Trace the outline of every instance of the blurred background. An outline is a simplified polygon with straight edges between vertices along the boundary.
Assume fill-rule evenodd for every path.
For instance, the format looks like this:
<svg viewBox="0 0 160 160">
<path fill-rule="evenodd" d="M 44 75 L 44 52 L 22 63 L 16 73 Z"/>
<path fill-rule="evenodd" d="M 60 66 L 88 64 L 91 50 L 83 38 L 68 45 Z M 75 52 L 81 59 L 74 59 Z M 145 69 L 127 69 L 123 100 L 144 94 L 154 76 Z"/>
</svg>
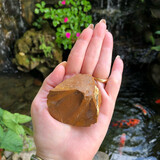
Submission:
<svg viewBox="0 0 160 160">
<path fill-rule="evenodd" d="M 105 139 L 100 148 L 100 150 L 108 155 L 111 160 L 160 160 L 160 0 L 136 0 L 132 1 L 128 0 L 65 0 L 0 0 L 0 108 L 8 111 L 12 113 L 18 113 L 30 116 L 30 107 L 33 99 L 40 87 L 44 79 L 54 68 L 58 64 L 62 61 L 67 59 L 70 50 L 83 29 L 92 23 L 96 25 L 103 17 L 107 22 L 107 28 L 113 34 L 114 40 L 114 46 L 113 59 L 119 54 L 124 62 L 124 68 L 123 79 L 121 89 L 118 97 L 114 114 L 110 127 Z M 28 128 L 32 128 L 30 123 Z"/>
</svg>

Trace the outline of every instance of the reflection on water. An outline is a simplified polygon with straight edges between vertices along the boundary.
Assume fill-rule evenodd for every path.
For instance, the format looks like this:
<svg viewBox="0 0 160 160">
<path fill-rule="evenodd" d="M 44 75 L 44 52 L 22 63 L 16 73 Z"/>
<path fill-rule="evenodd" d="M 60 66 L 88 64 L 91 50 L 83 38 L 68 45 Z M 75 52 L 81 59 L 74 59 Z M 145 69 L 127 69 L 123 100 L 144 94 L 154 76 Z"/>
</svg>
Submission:
<svg viewBox="0 0 160 160">
<path fill-rule="evenodd" d="M 125 128 L 120 128 L 114 127 L 110 125 L 109 131 L 101 147 L 101 149 L 110 155 L 111 160 L 160 160 L 160 142 L 159 144 L 160 137 L 160 105 L 155 104 L 155 100 L 159 98 L 160 96 L 158 89 L 153 86 L 147 79 L 145 71 L 141 71 L 134 67 L 131 69 L 127 68 L 124 72 L 122 85 L 118 99 L 116 105 L 115 111 L 113 117 L 112 122 L 115 122 L 119 120 L 136 119 L 140 120 L 139 124 L 133 127 Z M 120 137 L 125 132 L 126 136 L 125 146 L 123 148 L 123 152 L 121 156 L 119 153 L 119 149 Z M 147 115 L 144 114 L 141 109 L 134 107 L 137 103 L 142 105 L 147 112 Z"/>
<path fill-rule="evenodd" d="M 1 73 L 0 76 L 0 107 L 4 109 L 8 110 L 12 112 L 16 112 L 24 114 L 30 114 L 30 108 L 32 101 L 38 90 L 41 83 L 40 81 L 32 77 L 31 75 L 23 73 L 15 73 L 5 74 Z"/>
</svg>

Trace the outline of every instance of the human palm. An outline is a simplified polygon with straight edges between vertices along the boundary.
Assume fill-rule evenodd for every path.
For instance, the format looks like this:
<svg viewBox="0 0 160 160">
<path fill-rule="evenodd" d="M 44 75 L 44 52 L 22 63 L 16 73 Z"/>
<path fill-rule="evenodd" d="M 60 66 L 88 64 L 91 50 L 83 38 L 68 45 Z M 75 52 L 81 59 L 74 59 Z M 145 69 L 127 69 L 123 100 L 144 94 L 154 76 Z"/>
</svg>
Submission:
<svg viewBox="0 0 160 160">
<path fill-rule="evenodd" d="M 120 86 L 121 82 L 123 67 L 123 63 L 119 56 L 115 60 L 110 74 L 111 63 L 113 43 L 113 39 L 111 33 L 106 30 L 106 25 L 104 20 L 101 20 L 93 29 L 93 25 L 91 25 L 83 31 L 72 49 L 67 62 L 63 62 L 57 66 L 53 72 L 45 79 L 42 86 L 37 95 L 33 101 L 31 109 L 31 113 L 33 121 L 34 134 L 34 138 L 37 150 L 37 155 L 45 160 L 91 160 L 94 156 L 98 150 L 105 136 L 108 129 L 113 112 L 115 103 Z M 97 122 L 96 124 L 93 124 L 89 127 L 77 127 L 62 123 L 58 121 L 51 117 L 48 111 L 47 102 L 47 96 L 50 90 L 60 83 L 65 79 L 79 73 L 84 74 L 89 74 L 95 77 L 105 79 L 109 76 L 108 81 L 106 85 L 100 82 L 97 82 L 102 96 L 102 102 Z"/>
</svg>

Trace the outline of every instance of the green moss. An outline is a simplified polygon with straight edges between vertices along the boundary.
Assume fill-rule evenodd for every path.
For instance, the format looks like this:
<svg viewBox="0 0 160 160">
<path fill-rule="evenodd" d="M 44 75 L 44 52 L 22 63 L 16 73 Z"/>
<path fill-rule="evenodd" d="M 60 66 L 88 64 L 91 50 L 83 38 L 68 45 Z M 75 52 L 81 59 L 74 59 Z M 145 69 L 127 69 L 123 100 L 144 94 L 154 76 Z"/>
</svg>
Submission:
<svg viewBox="0 0 160 160">
<path fill-rule="evenodd" d="M 62 61 L 62 51 L 58 48 L 56 43 L 55 42 L 55 33 L 53 29 L 52 30 L 48 24 L 46 24 L 44 28 L 42 30 L 38 31 L 34 30 L 36 29 L 31 29 L 24 33 L 24 34 L 21 38 L 16 41 L 15 46 L 15 58 L 13 59 L 13 63 L 14 63 L 18 66 L 16 67 L 22 71 L 23 71 L 27 72 L 36 68 L 40 65 L 44 65 L 44 66 L 53 68 L 59 63 Z"/>
</svg>

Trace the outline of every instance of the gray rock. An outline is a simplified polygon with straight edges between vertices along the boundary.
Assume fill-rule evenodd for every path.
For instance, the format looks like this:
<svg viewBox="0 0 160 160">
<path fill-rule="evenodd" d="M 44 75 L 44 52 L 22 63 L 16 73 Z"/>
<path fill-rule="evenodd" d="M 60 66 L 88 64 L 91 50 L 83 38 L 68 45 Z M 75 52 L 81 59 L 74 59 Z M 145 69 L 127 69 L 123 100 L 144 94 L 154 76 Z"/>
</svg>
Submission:
<svg viewBox="0 0 160 160">
<path fill-rule="evenodd" d="M 36 68 L 38 68 L 41 66 L 45 67 L 46 68 L 53 68 L 62 61 L 62 52 L 55 42 L 55 32 L 50 26 L 48 23 L 46 23 L 42 30 L 37 31 L 33 28 L 24 33 L 24 34 L 21 38 L 16 41 L 14 49 L 15 54 L 15 58 L 13 59 L 13 63 L 16 64 L 18 69 L 25 72 L 28 72 Z M 46 75 L 48 74 L 48 70 L 43 70 L 42 74 Z M 50 46 L 50 49 L 46 54 L 45 51 L 47 46 Z M 39 47 L 42 46 L 43 46 L 43 49 Z M 45 46 L 46 46 L 45 49 L 44 46 Z"/>
<path fill-rule="evenodd" d="M 4 151 L 4 155 L 6 158 L 10 157 L 13 153 L 9 151 Z"/>
<path fill-rule="evenodd" d="M 152 16 L 155 18 L 160 18 L 160 9 L 159 8 L 157 9 L 151 9 Z"/>
<path fill-rule="evenodd" d="M 6 160 L 5 156 L 2 156 L 1 160 Z"/>
<path fill-rule="evenodd" d="M 151 76 L 151 77 L 155 84 L 159 87 L 160 87 L 160 52 L 158 56 L 157 55 L 157 60 L 152 63 L 150 67 L 151 69 L 150 68 L 151 74 L 150 72 Z"/>
<path fill-rule="evenodd" d="M 16 153 L 12 156 L 12 160 L 20 160 L 18 159 L 26 160 L 30 160 L 30 156 L 31 158 L 32 154 L 36 154 L 36 151 L 32 151 L 30 152 L 21 152 L 20 154 Z"/>
<path fill-rule="evenodd" d="M 109 160 L 109 156 L 105 153 L 100 151 L 98 151 L 93 160 Z"/>
</svg>

